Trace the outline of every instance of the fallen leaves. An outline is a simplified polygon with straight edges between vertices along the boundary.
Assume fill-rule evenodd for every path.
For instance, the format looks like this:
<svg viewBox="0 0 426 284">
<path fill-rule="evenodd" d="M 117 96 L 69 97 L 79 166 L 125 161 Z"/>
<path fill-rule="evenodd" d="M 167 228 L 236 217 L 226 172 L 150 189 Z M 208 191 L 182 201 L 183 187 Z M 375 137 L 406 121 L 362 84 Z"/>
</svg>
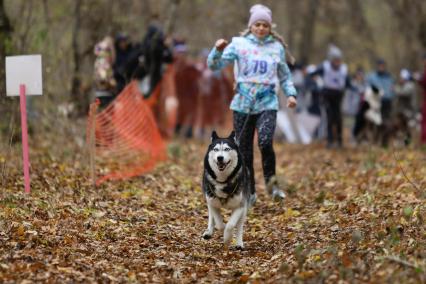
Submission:
<svg viewBox="0 0 426 284">
<path fill-rule="evenodd" d="M 207 224 L 207 208 L 200 189 L 202 161 L 199 157 L 204 153 L 205 144 L 176 142 L 173 147 L 176 154 L 172 162 L 163 164 L 154 173 L 126 181 L 108 183 L 96 189 L 92 188 L 87 169 L 80 162 L 62 161 L 39 148 L 32 158 L 32 194 L 28 196 L 22 193 L 22 179 L 19 163 L 9 169 L 4 188 L 0 192 L 0 279 L 4 282 L 44 281 L 61 282 L 134 282 L 157 283 L 196 282 L 283 283 L 312 282 L 400 282 L 413 283 L 426 281 L 426 233 L 424 223 L 426 216 L 425 195 L 417 191 L 403 176 L 391 155 L 382 149 L 363 149 L 335 152 L 312 146 L 276 145 L 279 180 L 284 180 L 289 196 L 282 207 L 275 204 L 265 192 L 259 156 L 255 158 L 258 201 L 249 213 L 244 235 L 246 247 L 243 251 L 225 250 L 222 244 L 222 236 L 217 230 L 210 241 L 202 240 L 201 235 Z M 419 152 L 408 149 L 398 154 L 401 165 L 420 188 L 426 189 L 426 168 Z"/>
</svg>

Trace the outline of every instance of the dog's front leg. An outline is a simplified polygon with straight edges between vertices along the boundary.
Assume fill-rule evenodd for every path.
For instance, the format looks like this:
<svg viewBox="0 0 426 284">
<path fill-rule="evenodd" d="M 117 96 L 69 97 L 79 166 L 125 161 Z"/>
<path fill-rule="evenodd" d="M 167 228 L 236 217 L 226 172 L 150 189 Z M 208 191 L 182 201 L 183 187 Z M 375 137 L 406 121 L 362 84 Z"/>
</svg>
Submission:
<svg viewBox="0 0 426 284">
<path fill-rule="evenodd" d="M 245 211 L 245 207 L 242 207 L 238 208 L 233 211 L 229 220 L 225 227 L 224 234 L 224 244 L 228 247 L 232 239 L 234 229 L 237 224 L 242 217 Z"/>
<path fill-rule="evenodd" d="M 213 210 L 212 206 L 208 203 L 208 226 L 206 230 L 203 234 L 203 238 L 205 239 L 209 239 L 212 237 L 214 229 L 214 217 Z"/>
<path fill-rule="evenodd" d="M 217 228 L 219 231 L 223 231 L 225 227 L 222 216 L 220 212 L 220 209 L 213 207 L 212 208 L 211 213 L 212 213 L 214 220 L 216 230 Z"/>
<path fill-rule="evenodd" d="M 236 245 L 237 249 L 242 249 L 244 248 L 243 237 L 243 232 L 244 224 L 246 219 L 247 211 L 246 207 L 244 207 L 244 211 L 240 219 L 237 223 L 236 228 Z"/>
</svg>

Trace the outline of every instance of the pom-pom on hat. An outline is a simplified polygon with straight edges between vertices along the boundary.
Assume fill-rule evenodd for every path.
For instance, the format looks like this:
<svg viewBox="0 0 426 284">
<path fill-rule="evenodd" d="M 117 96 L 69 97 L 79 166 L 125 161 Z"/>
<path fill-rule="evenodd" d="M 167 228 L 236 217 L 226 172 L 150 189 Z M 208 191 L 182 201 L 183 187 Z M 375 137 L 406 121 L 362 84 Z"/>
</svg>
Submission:
<svg viewBox="0 0 426 284">
<path fill-rule="evenodd" d="M 256 22 L 261 20 L 266 22 L 272 25 L 272 14 L 271 10 L 267 7 L 261 4 L 255 4 L 257 5 L 253 5 L 250 9 L 250 16 L 248 24 L 248 28 Z"/>
</svg>

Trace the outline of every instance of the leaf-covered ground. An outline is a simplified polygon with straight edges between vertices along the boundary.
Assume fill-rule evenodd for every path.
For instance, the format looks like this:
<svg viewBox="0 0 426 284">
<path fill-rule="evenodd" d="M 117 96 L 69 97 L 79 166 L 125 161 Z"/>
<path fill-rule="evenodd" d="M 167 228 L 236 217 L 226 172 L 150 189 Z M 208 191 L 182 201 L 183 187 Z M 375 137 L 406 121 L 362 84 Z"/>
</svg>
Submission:
<svg viewBox="0 0 426 284">
<path fill-rule="evenodd" d="M 318 145 L 308 146 L 276 145 L 278 174 L 281 182 L 288 192 L 288 199 L 281 205 L 273 203 L 265 193 L 258 152 L 256 158 L 258 202 L 249 214 L 244 236 L 246 249 L 241 251 L 223 249 L 221 234 L 216 233 L 210 241 L 202 240 L 201 235 L 207 224 L 207 211 L 200 187 L 203 155 L 207 144 L 192 142 L 177 142 L 171 147 L 173 157 L 151 174 L 121 182 L 109 182 L 96 189 L 92 188 L 86 164 L 81 154 L 68 153 L 73 159 L 62 160 L 41 146 L 32 151 L 32 195 L 24 195 L 20 163 L 7 162 L 7 155 L 0 156 L 1 162 L 7 166 L 0 193 L 0 282 L 8 283 L 40 281 L 50 281 L 55 283 L 98 282 L 186 283 L 190 282 L 313 283 L 426 283 L 426 204 L 426 153 L 419 150 L 385 150 L 377 148 L 347 149 L 343 151 L 329 151 Z"/>
</svg>

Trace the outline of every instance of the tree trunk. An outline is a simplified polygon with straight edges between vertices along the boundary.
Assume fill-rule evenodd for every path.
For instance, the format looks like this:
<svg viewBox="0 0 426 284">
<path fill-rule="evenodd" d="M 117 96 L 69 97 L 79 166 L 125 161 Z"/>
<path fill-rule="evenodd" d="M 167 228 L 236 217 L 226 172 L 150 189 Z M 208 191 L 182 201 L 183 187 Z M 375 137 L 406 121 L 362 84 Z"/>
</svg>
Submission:
<svg viewBox="0 0 426 284">
<path fill-rule="evenodd" d="M 51 15 L 49 5 L 47 0 L 43 0 L 43 11 L 44 17 L 46 28 L 48 28 L 50 27 L 52 23 L 51 22 Z"/>
<path fill-rule="evenodd" d="M 286 7 L 287 5 L 287 14 L 286 14 L 288 18 L 287 25 L 288 28 L 287 31 L 288 38 L 286 40 L 289 45 L 291 49 L 292 46 L 294 50 L 295 48 L 295 41 L 296 33 L 299 27 L 299 23 L 298 19 L 300 14 L 300 6 L 301 2 L 299 1 L 287 0 Z M 300 57 L 300 53 L 298 51 L 295 55 L 299 57 Z"/>
<path fill-rule="evenodd" d="M 17 45 L 16 47 L 19 54 L 25 54 L 28 49 L 28 45 L 32 29 L 34 25 L 33 22 L 34 4 L 35 3 L 31 0 L 27 1 L 22 1 L 22 2 L 19 9 L 20 13 L 19 18 L 22 19 L 21 24 L 22 28 L 21 28 L 19 33 L 17 33 L 15 37 L 18 38 Z"/>
<path fill-rule="evenodd" d="M 375 46 L 375 43 L 372 30 L 366 18 L 363 9 L 361 0 L 350 0 L 349 3 L 350 14 L 352 26 L 355 32 L 359 32 L 360 36 L 364 39 L 364 51 L 369 57 L 372 62 L 377 58 L 374 50 Z"/>
<path fill-rule="evenodd" d="M 426 18 L 423 18 L 420 23 L 420 29 L 419 27 L 418 37 L 422 46 L 423 49 L 426 50 Z"/>
<path fill-rule="evenodd" d="M 402 65 L 411 69 L 417 68 L 417 63 L 419 59 L 422 37 L 420 29 L 422 27 L 421 22 L 424 17 L 424 7 L 426 7 L 422 0 L 414 0 L 410 1 L 406 0 L 401 0 L 397 1 L 391 0 L 386 1 L 392 12 L 399 31 L 399 36 L 404 39 L 404 50 L 398 51 L 402 56 L 398 65 Z M 421 44 L 416 45 L 417 41 Z"/>
<path fill-rule="evenodd" d="M 0 0 L 0 79 L 0 95 L 5 94 L 5 67 L 4 69 L 5 63 L 5 56 L 10 52 L 11 44 L 11 40 L 12 28 L 9 20 L 6 14 L 3 0 Z"/>
<path fill-rule="evenodd" d="M 169 35 L 173 33 L 176 20 L 177 16 L 177 10 L 180 3 L 180 0 L 173 0 L 169 9 L 168 18 L 167 18 L 164 31 L 166 35 Z"/>
<path fill-rule="evenodd" d="M 72 101 L 76 106 L 77 114 L 81 114 L 84 112 L 83 107 L 84 103 L 82 102 L 81 87 L 81 76 L 80 72 L 81 66 L 81 58 L 79 48 L 78 38 L 81 26 L 81 12 L 82 0 L 76 0 L 74 8 L 74 24 L 72 32 L 72 45 L 73 63 L 74 65 L 71 82 L 71 95 Z"/>
<path fill-rule="evenodd" d="M 310 59 L 310 55 L 312 52 L 314 40 L 315 25 L 317 17 L 317 13 L 319 4 L 319 0 L 309 0 L 308 5 L 306 8 L 304 24 L 302 28 L 302 36 L 299 49 L 300 51 L 300 57 L 298 61 L 303 64 L 307 64 Z"/>
</svg>

